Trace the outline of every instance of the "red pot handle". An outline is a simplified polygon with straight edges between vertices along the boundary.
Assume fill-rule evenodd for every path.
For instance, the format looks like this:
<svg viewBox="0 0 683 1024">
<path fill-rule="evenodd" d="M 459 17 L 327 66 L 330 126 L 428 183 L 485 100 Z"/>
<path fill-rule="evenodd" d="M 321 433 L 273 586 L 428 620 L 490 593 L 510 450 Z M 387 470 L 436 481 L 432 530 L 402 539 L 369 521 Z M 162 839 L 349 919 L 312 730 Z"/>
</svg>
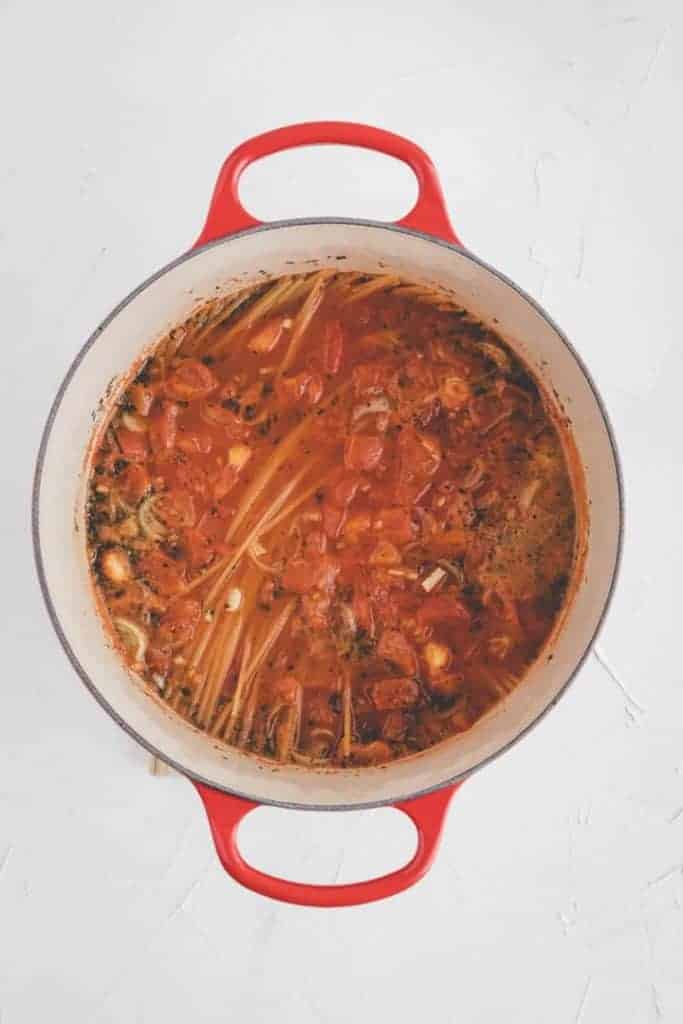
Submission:
<svg viewBox="0 0 683 1024">
<path fill-rule="evenodd" d="M 417 849 L 412 859 L 402 868 L 378 878 L 356 883 L 337 885 L 309 885 L 275 877 L 253 868 L 241 856 L 237 843 L 238 828 L 243 818 L 260 804 L 229 795 L 200 783 L 195 784 L 206 810 L 218 855 L 226 871 L 239 883 L 255 892 L 279 901 L 315 907 L 337 907 L 357 905 L 389 897 L 411 887 L 424 876 L 433 862 L 439 843 L 446 813 L 451 799 L 461 783 L 445 787 L 427 795 L 392 805 L 412 819 L 417 831 Z"/>
<path fill-rule="evenodd" d="M 401 160 L 413 170 L 418 182 L 418 198 L 412 210 L 396 224 L 460 244 L 450 222 L 437 173 L 428 155 L 414 143 L 403 137 L 375 127 L 348 122 L 322 121 L 286 126 L 249 139 L 236 148 L 225 160 L 216 183 L 205 224 L 195 247 L 261 223 L 244 209 L 239 199 L 238 186 L 242 173 L 252 162 L 281 151 L 301 146 L 324 144 L 350 145 L 377 151 Z"/>
</svg>

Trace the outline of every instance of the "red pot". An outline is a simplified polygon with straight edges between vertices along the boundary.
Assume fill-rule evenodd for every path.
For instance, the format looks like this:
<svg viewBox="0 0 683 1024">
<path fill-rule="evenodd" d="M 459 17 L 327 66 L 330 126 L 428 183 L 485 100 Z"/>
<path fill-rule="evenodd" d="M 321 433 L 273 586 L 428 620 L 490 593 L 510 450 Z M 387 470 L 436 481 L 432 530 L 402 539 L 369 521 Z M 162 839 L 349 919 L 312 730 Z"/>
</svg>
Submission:
<svg viewBox="0 0 683 1024">
<path fill-rule="evenodd" d="M 465 777 L 519 739 L 559 699 L 586 656 L 604 616 L 615 581 L 621 548 L 622 496 L 618 460 L 609 424 L 597 391 L 579 357 L 546 313 L 513 283 L 463 248 L 451 227 L 435 169 L 426 154 L 410 141 L 379 129 L 347 123 L 323 122 L 282 128 L 243 143 L 227 158 L 218 179 L 206 222 L 195 247 L 142 284 L 114 310 L 80 350 L 55 398 L 42 439 L 35 478 L 33 528 L 38 573 L 52 623 L 75 669 L 108 713 L 148 750 L 193 780 L 206 808 L 218 853 L 227 871 L 242 884 L 271 898 L 315 906 L 344 906 L 383 898 L 413 885 L 427 870 L 434 858 L 449 801 Z M 106 392 L 113 402 L 125 387 L 127 372 L 139 354 L 190 313 L 199 301 L 235 290 L 264 271 L 272 275 L 310 269 L 312 256 L 322 266 L 343 256 L 345 270 L 393 270 L 410 279 L 453 289 L 465 307 L 491 323 L 545 382 L 548 392 L 571 419 L 591 514 L 584 565 L 562 625 L 521 685 L 468 731 L 410 758 L 377 768 L 318 771 L 298 766 L 273 766 L 206 738 L 132 678 L 106 640 L 94 604 L 86 557 L 84 521 L 88 447 L 93 433 L 92 413 Z M 305 809 L 344 810 L 392 804 L 413 819 L 418 835 L 417 851 L 408 865 L 382 878 L 341 886 L 306 886 L 266 875 L 244 863 L 236 843 L 238 824 L 251 809 L 263 803 Z M 417 177 L 420 192 L 414 208 L 397 225 L 337 218 L 259 223 L 242 208 L 237 189 L 241 173 L 252 161 L 291 147 L 328 143 L 354 145 L 385 153 L 408 163 Z"/>
</svg>

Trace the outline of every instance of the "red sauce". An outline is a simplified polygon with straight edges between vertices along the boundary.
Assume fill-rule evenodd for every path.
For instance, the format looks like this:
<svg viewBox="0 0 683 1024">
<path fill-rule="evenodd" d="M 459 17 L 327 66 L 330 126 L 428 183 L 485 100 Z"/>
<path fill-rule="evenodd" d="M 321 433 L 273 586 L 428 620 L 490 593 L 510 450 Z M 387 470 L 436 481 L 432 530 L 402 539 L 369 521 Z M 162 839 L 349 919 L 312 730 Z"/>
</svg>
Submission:
<svg viewBox="0 0 683 1024">
<path fill-rule="evenodd" d="M 165 339 L 128 388 L 96 446 L 90 485 L 89 541 L 93 570 L 112 632 L 129 664 L 179 713 L 219 739 L 264 756 L 307 764 L 374 764 L 413 753 L 467 729 L 520 681 L 553 630 L 575 567 L 576 508 L 563 447 L 536 380 L 496 334 L 442 297 L 378 278 L 324 272 L 267 283 L 243 295 L 238 308 L 214 302 Z"/>
</svg>

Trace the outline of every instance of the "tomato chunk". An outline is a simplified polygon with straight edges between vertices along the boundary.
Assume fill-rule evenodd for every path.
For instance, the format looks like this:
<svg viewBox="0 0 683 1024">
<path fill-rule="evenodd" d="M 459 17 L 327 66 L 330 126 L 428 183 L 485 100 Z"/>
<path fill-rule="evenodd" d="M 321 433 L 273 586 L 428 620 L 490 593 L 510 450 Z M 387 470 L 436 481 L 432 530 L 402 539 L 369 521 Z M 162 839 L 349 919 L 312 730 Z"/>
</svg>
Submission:
<svg viewBox="0 0 683 1024">
<path fill-rule="evenodd" d="M 471 615 L 466 606 L 454 595 L 446 593 L 428 596 L 423 602 L 417 612 L 417 621 L 421 626 L 434 624 L 440 622 L 459 622 L 466 623 L 470 621 Z"/>
<path fill-rule="evenodd" d="M 283 576 L 283 585 L 286 589 L 303 595 L 314 589 L 318 589 L 329 593 L 334 589 L 336 578 L 340 570 L 339 562 L 329 556 L 324 556 L 315 561 L 311 561 L 300 558 L 290 560 Z"/>
<path fill-rule="evenodd" d="M 195 359 L 185 359 L 168 377 L 165 388 L 167 394 L 172 398 L 184 401 L 190 401 L 208 396 L 218 385 L 218 379 L 208 366 Z"/>
<path fill-rule="evenodd" d="M 377 655 L 390 662 L 407 675 L 413 675 L 417 672 L 418 662 L 415 650 L 403 634 L 398 630 L 387 629 L 383 632 L 377 647 Z"/>
<path fill-rule="evenodd" d="M 177 439 L 177 447 L 188 455 L 207 454 L 211 452 L 213 444 L 213 438 L 208 430 L 186 431 L 181 429 Z"/>
<path fill-rule="evenodd" d="M 382 538 L 397 544 L 404 544 L 413 540 L 416 534 L 416 527 L 408 510 L 398 507 L 380 509 L 374 516 L 373 528 L 381 534 Z"/>
<path fill-rule="evenodd" d="M 163 596 L 170 597 L 178 593 L 183 587 L 185 583 L 185 575 L 184 564 L 171 558 L 159 549 L 155 548 L 139 560 L 136 567 L 139 575 L 146 579 L 152 589 Z"/>
<path fill-rule="evenodd" d="M 334 375 L 338 373 L 341 365 L 344 348 L 344 337 L 342 325 L 339 321 L 332 321 L 326 325 L 323 342 L 322 355 L 323 369 L 326 374 Z"/>
<path fill-rule="evenodd" d="M 413 678 L 393 677 L 375 682 L 370 688 L 370 693 L 373 703 L 378 710 L 385 711 L 415 706 L 418 702 L 420 695 L 419 686 Z"/>
<path fill-rule="evenodd" d="M 199 466 L 189 461 L 186 463 L 182 463 L 174 467 L 175 472 L 168 475 L 168 480 L 171 486 L 184 490 L 202 500 L 206 500 L 209 493 L 209 485 L 207 473 Z"/>
<path fill-rule="evenodd" d="M 356 474 L 346 474 L 329 490 L 329 499 L 330 503 L 341 508 L 348 506 L 353 501 L 362 482 L 362 478 Z"/>
<path fill-rule="evenodd" d="M 143 462 L 147 457 L 149 449 L 146 434 L 142 432 L 132 431 L 124 427 L 119 427 L 116 433 L 116 437 L 122 453 L 123 457 L 133 462 Z"/>
<path fill-rule="evenodd" d="M 250 339 L 247 346 L 251 352 L 258 354 L 264 354 L 272 352 L 280 341 L 284 332 L 292 323 L 291 319 L 282 316 L 278 316 L 271 319 L 261 326 Z"/>
<path fill-rule="evenodd" d="M 177 404 L 170 402 L 164 402 L 160 411 L 150 418 L 149 437 L 153 452 L 160 454 L 172 450 L 175 445 L 177 434 L 177 418 L 181 409 Z"/>
<path fill-rule="evenodd" d="M 373 638 L 375 634 L 375 623 L 372 605 L 368 596 L 364 593 L 360 591 L 355 591 L 352 602 L 352 611 L 358 628 L 364 630 L 369 637 Z"/>
<path fill-rule="evenodd" d="M 192 569 L 201 569 L 208 565 L 214 558 L 215 550 L 210 538 L 200 530 L 195 528 L 190 528 L 185 530 L 183 537 L 183 549 L 189 564 Z"/>
<path fill-rule="evenodd" d="M 436 437 L 428 434 L 419 433 L 412 428 L 407 428 L 401 432 L 398 442 L 398 448 L 402 478 L 426 480 L 433 476 L 438 469 L 442 458 L 441 447 Z"/>
<path fill-rule="evenodd" d="M 331 599 L 329 595 L 318 590 L 315 590 L 310 593 L 303 595 L 301 599 L 301 609 L 304 620 L 310 629 L 314 631 L 321 631 L 329 627 L 328 615 L 331 603 Z"/>
<path fill-rule="evenodd" d="M 236 468 L 230 464 L 226 464 L 212 474 L 210 481 L 214 498 L 217 502 L 225 498 L 235 485 L 239 477 L 239 474 Z"/>
<path fill-rule="evenodd" d="M 133 384 L 128 390 L 128 398 L 132 403 L 137 413 L 142 416 L 148 416 L 154 401 L 155 393 L 151 388 L 138 384 Z"/>
<path fill-rule="evenodd" d="M 347 469 L 353 470 L 370 471 L 374 470 L 381 461 L 384 450 L 384 443 L 381 437 L 373 435 L 354 434 L 346 439 L 344 451 L 344 463 Z"/>
<path fill-rule="evenodd" d="M 202 400 L 199 407 L 200 417 L 211 426 L 218 426 L 224 430 L 227 440 L 238 441 L 245 439 L 249 432 L 248 425 L 239 417 L 231 406 L 231 398 L 219 400 L 206 398 Z"/>
<path fill-rule="evenodd" d="M 357 365 L 352 372 L 353 385 L 357 394 L 378 393 L 395 387 L 398 379 L 398 372 L 392 364 L 384 360 L 371 362 Z"/>
<path fill-rule="evenodd" d="M 189 493 L 179 490 L 164 492 L 155 499 L 155 511 L 159 518 L 171 529 L 176 529 L 194 525 L 196 516 L 193 498 Z"/>
<path fill-rule="evenodd" d="M 314 529 L 309 531 L 305 538 L 304 545 L 306 554 L 311 557 L 315 557 L 325 553 L 327 546 L 327 536 L 322 530 Z"/>
<path fill-rule="evenodd" d="M 150 486 L 150 477 L 148 472 L 141 464 L 130 463 L 118 477 L 118 485 L 124 500 L 137 504 L 147 492 Z"/>
<path fill-rule="evenodd" d="M 149 647 L 146 656 L 146 663 L 150 671 L 161 676 L 165 676 L 171 668 L 171 652 L 169 648 L 153 647 Z"/>
<path fill-rule="evenodd" d="M 157 633 L 157 638 L 162 647 L 175 648 L 182 647 L 192 639 L 200 620 L 201 614 L 201 605 L 197 600 L 190 598 L 180 598 L 172 603 L 162 618 Z"/>
<path fill-rule="evenodd" d="M 286 405 L 292 405 L 300 402 L 312 406 L 316 404 L 321 399 L 324 389 L 324 383 L 322 377 L 319 373 L 305 371 L 297 375 L 289 377 L 281 377 L 275 383 L 275 391 L 278 399 Z"/>
<path fill-rule="evenodd" d="M 331 539 L 337 538 L 343 526 L 347 516 L 347 512 L 345 508 L 337 506 L 326 500 L 321 507 L 323 528 L 327 536 Z"/>
</svg>

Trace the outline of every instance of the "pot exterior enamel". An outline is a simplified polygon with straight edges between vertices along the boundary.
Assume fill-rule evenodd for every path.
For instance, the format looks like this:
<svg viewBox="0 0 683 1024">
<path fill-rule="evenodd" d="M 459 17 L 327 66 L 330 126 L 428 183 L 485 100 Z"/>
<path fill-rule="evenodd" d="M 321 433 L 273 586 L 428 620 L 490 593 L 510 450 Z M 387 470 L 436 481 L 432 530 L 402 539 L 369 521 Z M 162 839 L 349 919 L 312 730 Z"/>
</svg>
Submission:
<svg viewBox="0 0 683 1024">
<path fill-rule="evenodd" d="M 110 714 L 145 746 L 192 778 L 258 802 L 321 808 L 359 807 L 404 800 L 463 777 L 518 739 L 558 698 L 584 658 L 600 624 L 611 593 L 619 559 L 622 518 L 620 475 L 613 442 L 604 411 L 585 369 L 556 326 L 537 305 L 508 280 L 459 247 L 403 228 L 368 222 L 332 219 L 284 222 L 252 229 L 194 250 L 161 271 L 125 300 L 93 335 L 74 362 L 55 401 L 41 446 L 34 497 L 34 537 L 40 578 L 52 621 L 76 670 Z M 468 732 L 410 758 L 375 769 L 316 772 L 296 766 L 272 766 L 214 743 L 149 695 L 125 670 L 116 652 L 107 644 L 93 598 L 86 557 L 84 507 L 86 454 L 97 417 L 103 415 L 102 396 L 115 397 L 131 365 L 170 328 L 184 320 L 197 305 L 266 275 L 311 271 L 315 265 L 367 272 L 391 272 L 454 292 L 459 302 L 496 329 L 556 394 L 558 407 L 569 420 L 583 468 L 590 520 L 585 564 L 561 631 L 519 687 Z"/>
</svg>

